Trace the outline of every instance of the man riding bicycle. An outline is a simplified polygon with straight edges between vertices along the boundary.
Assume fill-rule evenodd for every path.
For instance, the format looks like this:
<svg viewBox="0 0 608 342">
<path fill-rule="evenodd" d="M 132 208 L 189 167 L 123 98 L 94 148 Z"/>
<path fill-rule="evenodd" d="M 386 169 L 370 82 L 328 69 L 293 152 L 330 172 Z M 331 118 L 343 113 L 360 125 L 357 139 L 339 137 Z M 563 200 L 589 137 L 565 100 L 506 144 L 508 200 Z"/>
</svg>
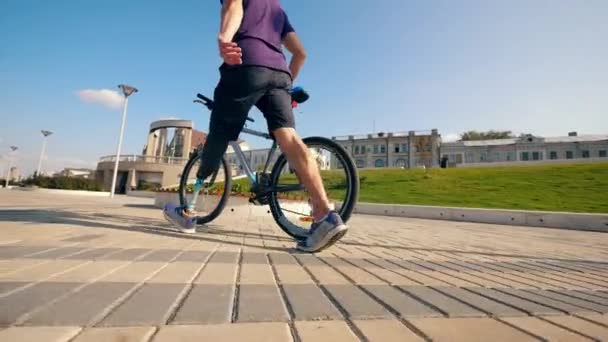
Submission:
<svg viewBox="0 0 608 342">
<path fill-rule="evenodd" d="M 263 113 L 270 133 L 276 140 L 303 185 L 311 196 L 313 223 L 308 237 L 297 244 L 297 249 L 308 252 L 315 252 L 325 248 L 339 240 L 348 231 L 340 216 L 331 209 L 316 162 L 311 156 L 308 149 L 296 132 L 290 90 L 305 61 L 306 55 L 302 44 L 278 0 L 219 0 L 222 4 L 220 32 L 218 36 L 218 46 L 223 62 L 220 68 L 220 80 L 214 92 L 214 107 L 211 114 L 209 132 L 203 151 L 201 166 L 196 176 L 203 181 L 217 169 L 230 141 L 236 140 L 244 126 L 248 113 L 254 105 Z M 185 208 L 170 204 L 165 209 L 165 216 L 184 233 L 195 233 L 196 215 L 191 208 Z M 289 66 L 282 51 L 283 45 L 292 55 Z"/>
</svg>

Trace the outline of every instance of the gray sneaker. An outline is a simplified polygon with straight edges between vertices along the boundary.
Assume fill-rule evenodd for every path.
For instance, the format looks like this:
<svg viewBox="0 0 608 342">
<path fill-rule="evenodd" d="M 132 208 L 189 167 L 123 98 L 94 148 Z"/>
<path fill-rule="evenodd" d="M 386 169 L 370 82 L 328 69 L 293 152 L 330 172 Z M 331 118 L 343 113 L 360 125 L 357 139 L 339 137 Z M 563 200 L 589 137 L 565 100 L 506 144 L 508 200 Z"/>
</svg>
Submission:
<svg viewBox="0 0 608 342">
<path fill-rule="evenodd" d="M 341 218 L 335 211 L 331 211 L 323 221 L 313 223 L 310 230 L 310 234 L 306 239 L 299 242 L 298 243 L 296 248 L 301 251 L 312 253 L 320 251 L 331 246 L 345 235 L 348 228 L 343 222 Z"/>
</svg>

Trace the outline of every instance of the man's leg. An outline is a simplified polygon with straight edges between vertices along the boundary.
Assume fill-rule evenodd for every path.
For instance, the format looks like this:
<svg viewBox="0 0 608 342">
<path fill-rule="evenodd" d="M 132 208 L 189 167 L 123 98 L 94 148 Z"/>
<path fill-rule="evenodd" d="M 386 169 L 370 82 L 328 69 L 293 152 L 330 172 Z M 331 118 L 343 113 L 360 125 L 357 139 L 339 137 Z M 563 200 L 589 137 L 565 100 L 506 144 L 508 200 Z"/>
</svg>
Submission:
<svg viewBox="0 0 608 342">
<path fill-rule="evenodd" d="M 273 134 L 281 149 L 285 154 L 291 167 L 293 167 L 300 181 L 311 195 L 313 211 L 314 222 L 311 226 L 309 235 L 305 240 L 298 242 L 297 249 L 308 252 L 316 252 L 328 247 L 337 241 L 346 233 L 347 229 L 341 218 L 336 212 L 331 210 L 321 177 L 319 167 L 307 147 L 295 131 L 295 123 L 289 90 L 291 86 L 291 80 L 288 75 L 277 71 L 273 75 L 272 88 L 263 95 L 255 105 L 263 112 L 268 124 L 269 131 Z"/>
<path fill-rule="evenodd" d="M 311 195 L 313 210 L 313 217 L 315 221 L 320 221 L 325 218 L 331 209 L 329 201 L 327 197 L 317 163 L 310 153 L 307 147 L 297 133 L 294 128 L 280 128 L 273 131 L 273 134 L 281 149 L 285 154 L 289 163 L 295 170 L 299 179 Z"/>
</svg>

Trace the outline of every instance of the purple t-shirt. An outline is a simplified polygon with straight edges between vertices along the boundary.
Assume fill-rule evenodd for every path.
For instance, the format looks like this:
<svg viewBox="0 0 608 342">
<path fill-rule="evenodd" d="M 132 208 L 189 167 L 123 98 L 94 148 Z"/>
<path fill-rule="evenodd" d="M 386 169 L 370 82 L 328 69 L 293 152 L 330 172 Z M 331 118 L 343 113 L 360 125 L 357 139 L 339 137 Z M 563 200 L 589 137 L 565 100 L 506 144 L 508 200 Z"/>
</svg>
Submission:
<svg viewBox="0 0 608 342">
<path fill-rule="evenodd" d="M 240 27 L 233 40 L 241 47 L 243 55 L 242 57 L 243 65 L 247 65 L 262 66 L 290 73 L 285 56 L 282 50 L 282 40 L 289 33 L 295 31 L 290 23 L 286 14 L 280 5 L 279 0 L 243 0 L 244 15 Z M 223 0 L 219 1 L 223 4 Z"/>
</svg>

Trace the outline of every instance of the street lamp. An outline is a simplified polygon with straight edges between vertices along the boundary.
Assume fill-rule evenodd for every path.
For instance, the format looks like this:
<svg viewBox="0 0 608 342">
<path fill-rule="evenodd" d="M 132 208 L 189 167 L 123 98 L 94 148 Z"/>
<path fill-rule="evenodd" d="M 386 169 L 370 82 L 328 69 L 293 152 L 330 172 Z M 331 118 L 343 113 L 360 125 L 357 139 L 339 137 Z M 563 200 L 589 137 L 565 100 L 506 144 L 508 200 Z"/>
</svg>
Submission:
<svg viewBox="0 0 608 342">
<path fill-rule="evenodd" d="M 41 132 L 43 136 L 43 141 L 42 148 L 39 160 L 36 176 L 40 176 L 42 161 L 44 156 L 46 145 L 48 135 L 49 137 L 52 133 L 53 135 L 53 132 L 46 130 L 41 130 Z"/>
<path fill-rule="evenodd" d="M 10 155 L 8 161 L 8 166 L 7 175 L 5 181 L 5 188 L 8 188 L 9 183 L 10 173 L 12 165 L 12 158 Z M 10 146 L 11 151 L 14 153 L 18 148 L 17 146 Z"/>
<path fill-rule="evenodd" d="M 110 198 L 114 197 L 118 168 L 120 155 L 123 136 L 126 119 L 127 110 L 128 104 L 128 97 L 134 93 L 139 92 L 137 88 L 127 85 L 122 84 L 118 86 L 122 91 L 124 96 L 124 101 L 121 126 L 117 149 L 114 169 L 111 188 Z"/>
</svg>

